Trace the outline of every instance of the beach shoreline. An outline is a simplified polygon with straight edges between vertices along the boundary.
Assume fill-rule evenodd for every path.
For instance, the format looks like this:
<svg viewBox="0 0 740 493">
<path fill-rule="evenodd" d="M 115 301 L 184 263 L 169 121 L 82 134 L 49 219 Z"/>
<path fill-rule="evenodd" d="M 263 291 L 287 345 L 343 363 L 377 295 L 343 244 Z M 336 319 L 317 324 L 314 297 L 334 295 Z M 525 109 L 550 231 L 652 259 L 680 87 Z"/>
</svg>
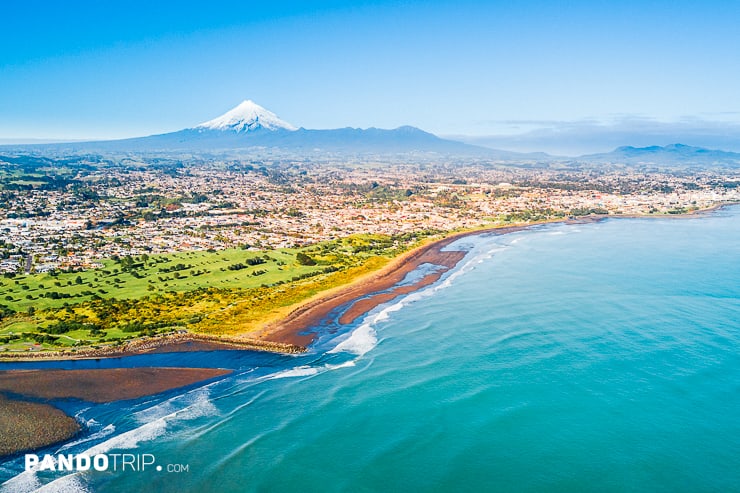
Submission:
<svg viewBox="0 0 740 493">
<path fill-rule="evenodd" d="M 327 322 L 334 322 L 340 325 L 348 325 L 378 306 L 394 299 L 399 296 L 411 293 L 435 282 L 446 272 L 454 268 L 464 257 L 467 252 L 461 251 L 442 252 L 444 248 L 455 241 L 464 237 L 487 234 L 503 235 L 526 230 L 542 225 L 591 223 L 614 218 L 634 219 L 638 218 L 659 219 L 674 218 L 694 218 L 712 213 L 723 208 L 739 204 L 729 203 L 676 215 L 589 215 L 529 224 L 489 227 L 466 231 L 456 232 L 406 252 L 381 269 L 364 278 L 326 293 L 321 293 L 315 298 L 298 305 L 283 319 L 265 328 L 259 336 L 263 340 L 307 348 L 314 340 L 316 334 L 305 332 L 309 328 Z M 407 275 L 426 263 L 443 267 L 410 285 L 396 286 Z M 331 317 L 333 312 L 344 305 L 348 308 L 332 321 Z"/>
<path fill-rule="evenodd" d="M 243 350 L 266 351 L 285 354 L 292 354 L 304 352 L 306 348 L 278 342 L 260 340 L 247 337 L 233 336 L 225 336 L 186 332 L 188 333 L 165 334 L 129 341 L 117 346 L 108 346 L 97 348 L 87 348 L 75 351 L 70 350 L 56 351 L 4 353 L 0 353 L 0 363 L 7 362 L 58 361 L 115 358 L 155 353 L 230 350 Z"/>
<path fill-rule="evenodd" d="M 80 370 L 41 369 L 27 370 L 0 370 L 0 457 L 10 456 L 67 441 L 85 430 L 74 418 L 54 406 L 52 401 L 74 399 L 97 404 L 125 400 L 135 399 L 201 383 L 230 374 L 231 370 L 208 368 L 160 368 L 139 367 L 133 368 L 88 369 Z"/>
<path fill-rule="evenodd" d="M 53 406 L 45 403 L 33 402 L 15 398 L 9 398 L 0 393 L 0 460 L 23 452 L 30 451 L 66 441 L 75 437 L 83 430 L 80 424 L 72 417 Z"/>
<path fill-rule="evenodd" d="M 441 252 L 447 245 L 461 238 L 481 234 L 506 234 L 545 224 L 592 222 L 601 218 L 588 217 L 520 225 L 489 227 L 453 233 L 426 243 L 403 253 L 380 269 L 357 279 L 350 283 L 322 292 L 294 307 L 286 317 L 248 335 L 218 335 L 192 332 L 172 333 L 128 341 L 119 345 L 73 350 L 6 353 L 0 353 L 0 362 L 44 361 L 116 358 L 150 353 L 227 350 L 250 350 L 289 354 L 305 352 L 316 336 L 303 331 L 317 325 L 328 317 L 333 310 L 347 303 L 349 315 L 340 317 L 339 323 L 344 326 L 379 305 L 401 295 L 410 293 L 435 282 L 446 272 L 455 267 L 467 252 L 461 251 Z M 410 273 L 425 263 L 437 265 L 442 268 L 409 285 L 393 288 Z"/>
<path fill-rule="evenodd" d="M 348 325 L 381 304 L 386 303 L 399 296 L 414 292 L 437 281 L 442 275 L 455 267 L 466 255 L 467 251 L 443 251 L 445 247 L 462 238 L 482 234 L 507 234 L 525 230 L 540 224 L 564 223 L 572 220 L 526 225 L 506 226 L 458 232 L 422 245 L 402 254 L 380 270 L 350 284 L 320 295 L 296 307 L 282 320 L 265 328 L 259 336 L 261 340 L 306 347 L 314 341 L 316 335 L 305 330 L 329 322 L 335 322 L 341 325 Z M 410 273 L 424 264 L 431 264 L 441 268 L 409 285 L 396 286 Z M 332 313 L 346 305 L 348 309 L 332 320 Z"/>
<path fill-rule="evenodd" d="M 723 208 L 739 204 L 727 203 L 682 214 L 668 215 L 592 215 L 524 224 L 488 227 L 455 232 L 421 245 L 400 255 L 380 269 L 357 279 L 350 283 L 322 292 L 298 304 L 283 318 L 247 335 L 219 335 L 191 332 L 166 334 L 125 342 L 119 345 L 75 350 L 5 353 L 0 353 L 0 361 L 27 361 L 93 359 L 122 357 L 155 352 L 173 352 L 231 350 L 251 350 L 290 354 L 305 352 L 317 335 L 308 330 L 323 323 L 332 321 L 342 325 L 348 325 L 374 308 L 399 296 L 413 292 L 435 282 L 446 272 L 455 267 L 464 256 L 465 252 L 442 252 L 446 246 L 461 238 L 483 234 L 493 234 L 502 235 L 525 230 L 545 224 L 578 224 L 596 222 L 606 219 L 672 219 L 691 218 L 712 213 Z M 410 285 L 396 286 L 407 275 L 425 263 L 436 265 L 441 268 Z M 332 312 L 345 305 L 348 309 L 334 320 L 330 320 Z"/>
<path fill-rule="evenodd" d="M 527 230 L 541 225 L 594 223 L 610 218 L 635 218 L 631 216 L 607 215 L 593 215 L 523 225 L 503 226 L 456 232 L 428 242 L 402 254 L 380 269 L 349 284 L 323 292 L 297 306 L 281 321 L 265 327 L 257 336 L 223 336 L 195 333 L 175 333 L 136 340 L 117 346 L 71 352 L 3 354 L 0 361 L 29 361 L 115 358 L 150 353 L 231 350 L 254 350 L 288 354 L 303 353 L 318 335 L 308 330 L 330 323 L 348 327 L 377 307 L 401 296 L 417 291 L 438 281 L 443 275 L 456 267 L 467 254 L 467 250 L 446 250 L 448 246 L 462 238 L 480 235 L 503 235 Z M 36 428 L 12 419 L 6 423 L 15 423 L 8 433 L 1 456 L 8 456 L 66 441 L 84 431 L 74 419 L 48 403 L 55 399 L 79 399 L 97 403 L 133 399 L 199 383 L 228 374 L 230 370 L 214 369 L 137 367 L 130 368 L 68 370 L 0 370 L 0 416 L 25 415 L 50 433 L 26 433 Z M 640 216 L 636 218 L 688 218 L 713 212 L 725 206 L 721 205 L 708 209 L 679 215 Z M 419 269 L 425 263 L 436 267 L 412 282 L 402 283 L 409 274 Z"/>
</svg>

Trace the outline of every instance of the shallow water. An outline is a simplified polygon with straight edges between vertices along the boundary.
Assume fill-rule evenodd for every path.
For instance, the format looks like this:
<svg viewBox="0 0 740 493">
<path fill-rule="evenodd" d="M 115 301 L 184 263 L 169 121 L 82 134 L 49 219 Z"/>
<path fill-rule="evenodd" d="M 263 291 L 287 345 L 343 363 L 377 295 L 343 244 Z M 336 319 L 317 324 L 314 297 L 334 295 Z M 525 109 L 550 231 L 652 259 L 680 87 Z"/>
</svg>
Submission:
<svg viewBox="0 0 740 493">
<path fill-rule="evenodd" d="M 20 460 L 6 462 L 0 469 L 5 491 L 26 491 L 44 485 L 43 491 L 682 491 L 733 491 L 740 481 L 740 207 L 693 219 L 614 219 L 595 224 L 549 226 L 504 236 L 468 237 L 457 242 L 471 250 L 461 264 L 435 284 L 375 310 L 347 333 L 325 333 L 309 355 L 291 356 L 232 351 L 150 355 L 109 361 L 64 363 L 68 367 L 104 365 L 217 366 L 237 369 L 235 374 L 207 385 L 140 400 L 98 405 L 67 401 L 63 406 L 89 425 L 90 431 L 61 452 L 152 453 L 159 464 L 187 464 L 188 472 L 21 473 Z"/>
</svg>

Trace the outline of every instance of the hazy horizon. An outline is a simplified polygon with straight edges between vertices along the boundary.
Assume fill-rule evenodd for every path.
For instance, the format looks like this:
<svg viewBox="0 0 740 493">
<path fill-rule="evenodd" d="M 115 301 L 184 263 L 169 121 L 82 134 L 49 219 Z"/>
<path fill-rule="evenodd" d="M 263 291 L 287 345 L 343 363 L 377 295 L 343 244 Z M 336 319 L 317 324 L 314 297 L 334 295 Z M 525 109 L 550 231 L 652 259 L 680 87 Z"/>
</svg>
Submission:
<svg viewBox="0 0 740 493">
<path fill-rule="evenodd" d="M 543 152 L 553 155 L 574 157 L 588 154 L 609 152 L 621 146 L 645 147 L 654 145 L 663 146 L 678 143 L 693 146 L 727 151 L 740 152 L 740 124 L 724 121 L 711 121 L 692 119 L 674 122 L 662 122 L 645 118 L 622 117 L 606 122 L 587 120 L 570 122 L 560 121 L 512 121 L 500 122 L 501 128 L 510 131 L 496 134 L 482 135 L 438 134 L 439 137 L 494 149 L 517 152 Z M 132 134 L 113 138 L 97 137 L 60 138 L 50 137 L 36 137 L 0 138 L 0 146 L 49 144 L 112 140 L 146 136 L 149 134 Z M 511 133 L 510 129 L 519 129 L 519 133 Z M 195 123 L 182 128 L 194 128 Z"/>
</svg>

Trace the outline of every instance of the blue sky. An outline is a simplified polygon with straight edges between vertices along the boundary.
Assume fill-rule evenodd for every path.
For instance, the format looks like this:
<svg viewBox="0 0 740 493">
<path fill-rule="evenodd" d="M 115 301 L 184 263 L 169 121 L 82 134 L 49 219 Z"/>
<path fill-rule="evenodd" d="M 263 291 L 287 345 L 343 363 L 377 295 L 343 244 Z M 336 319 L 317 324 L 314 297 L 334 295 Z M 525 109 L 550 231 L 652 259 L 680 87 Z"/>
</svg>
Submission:
<svg viewBox="0 0 740 493">
<path fill-rule="evenodd" d="M 740 28 L 740 1 L 565 1 L 349 2 L 221 1 L 198 2 L 5 0 L 2 7 L 3 31 L 0 41 L 0 138 L 115 138 L 165 132 L 188 127 L 217 116 L 245 99 L 252 99 L 295 125 L 311 128 L 416 126 L 442 135 L 491 135 L 520 133 L 562 126 L 620 124 L 638 119 L 664 126 L 726 122 L 733 128 L 740 120 Z"/>
</svg>

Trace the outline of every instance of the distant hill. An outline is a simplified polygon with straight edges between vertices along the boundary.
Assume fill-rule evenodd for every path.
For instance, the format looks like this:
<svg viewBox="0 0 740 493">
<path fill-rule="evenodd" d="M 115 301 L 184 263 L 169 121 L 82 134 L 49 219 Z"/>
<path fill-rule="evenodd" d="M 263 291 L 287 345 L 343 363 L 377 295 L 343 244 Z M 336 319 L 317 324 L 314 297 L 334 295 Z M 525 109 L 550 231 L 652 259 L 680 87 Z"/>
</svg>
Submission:
<svg viewBox="0 0 740 493">
<path fill-rule="evenodd" d="M 245 132 L 197 127 L 176 132 L 139 138 L 105 142 L 89 143 L 92 147 L 117 150 L 130 149 L 134 150 L 211 151 L 230 149 L 257 148 L 272 148 L 286 151 L 307 152 L 383 153 L 434 152 L 448 154 L 485 155 L 490 152 L 486 149 L 440 138 L 434 135 L 413 127 L 406 126 L 391 130 L 372 128 L 365 129 L 347 128 L 324 130 L 313 130 L 301 128 L 290 130 L 282 128 L 271 130 L 259 127 Z"/>
<path fill-rule="evenodd" d="M 434 158 L 461 157 L 518 165 L 538 167 L 613 164 L 640 166 L 740 167 L 740 153 L 713 150 L 680 144 L 643 147 L 624 146 L 607 153 L 591 154 L 573 158 L 558 157 L 539 152 L 523 153 L 489 148 L 443 138 L 411 126 L 403 126 L 393 129 L 366 128 L 345 128 L 318 130 L 299 127 L 280 119 L 277 115 L 250 100 L 246 100 L 220 116 L 192 127 L 173 132 L 143 137 L 104 141 L 12 145 L 0 146 L 1 152 L 32 153 L 39 155 L 68 155 L 120 153 L 163 153 L 201 155 L 232 152 L 263 153 L 274 156 L 281 153 L 298 156 L 356 156 L 423 155 Z"/>
<path fill-rule="evenodd" d="M 315 130 L 300 128 L 282 120 L 275 114 L 248 99 L 221 116 L 190 128 L 174 132 L 144 137 L 107 141 L 77 142 L 28 146 L 11 146 L 16 149 L 23 147 L 60 152 L 91 153 L 111 151 L 122 152 L 214 152 L 241 149 L 275 150 L 305 154 L 316 153 L 382 154 L 415 153 L 433 153 L 445 155 L 470 156 L 493 159 L 528 159 L 526 155 L 494 150 L 441 138 L 414 127 L 404 126 L 395 129 L 361 128 L 344 128 L 324 130 Z"/>
<path fill-rule="evenodd" d="M 595 154 L 580 156 L 574 160 L 581 162 L 625 164 L 630 165 L 648 164 L 670 166 L 719 166 L 740 167 L 740 153 L 708 149 L 680 144 L 673 144 L 665 146 L 634 147 L 630 146 L 619 147 L 613 151 L 606 153 Z"/>
</svg>

